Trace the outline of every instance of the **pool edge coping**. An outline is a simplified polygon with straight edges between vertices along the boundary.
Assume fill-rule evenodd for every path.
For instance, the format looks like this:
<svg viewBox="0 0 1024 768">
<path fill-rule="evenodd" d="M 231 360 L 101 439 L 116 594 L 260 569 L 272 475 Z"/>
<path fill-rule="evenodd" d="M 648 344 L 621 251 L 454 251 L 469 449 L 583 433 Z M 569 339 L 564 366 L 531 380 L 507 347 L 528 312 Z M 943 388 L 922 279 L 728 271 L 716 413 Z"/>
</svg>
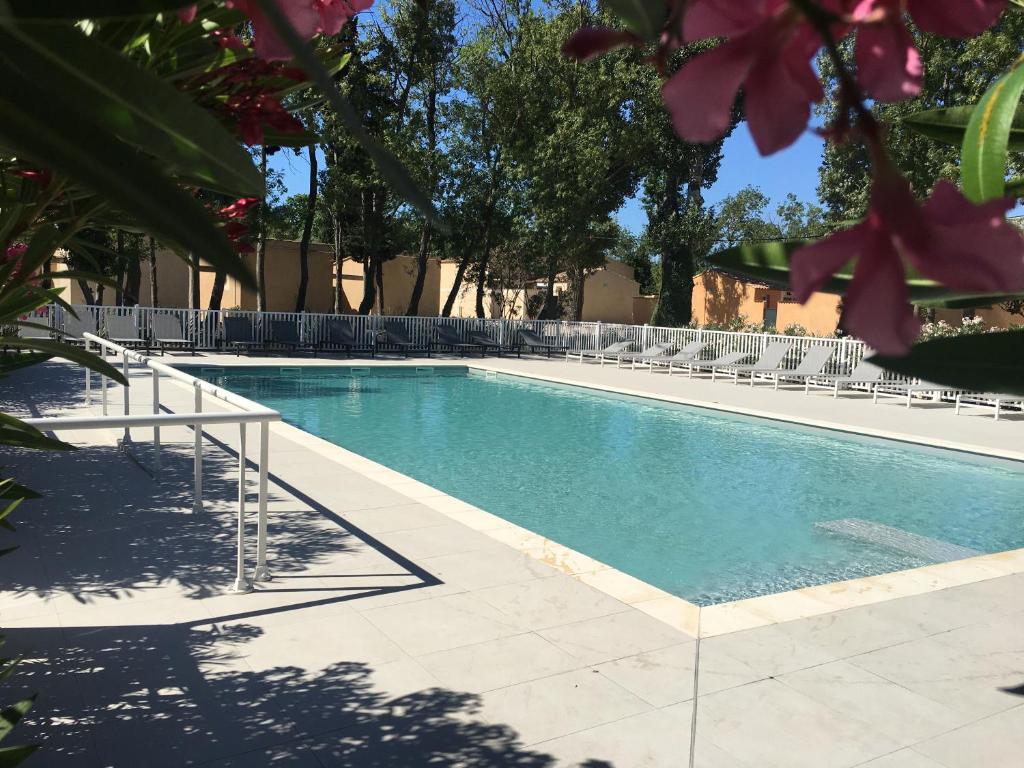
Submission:
<svg viewBox="0 0 1024 768">
<path fill-rule="evenodd" d="M 855 579 L 847 580 L 701 607 L 588 556 L 397 471 L 282 421 L 270 423 L 271 431 L 478 532 L 492 538 L 678 630 L 695 637 L 707 638 L 918 595 L 1024 572 L 1024 548 Z M 856 429 L 847 425 L 693 400 L 516 371 L 460 360 L 443 364 L 535 380 L 737 414 L 997 458 L 1024 461 L 1024 454 L 871 429 Z"/>
</svg>

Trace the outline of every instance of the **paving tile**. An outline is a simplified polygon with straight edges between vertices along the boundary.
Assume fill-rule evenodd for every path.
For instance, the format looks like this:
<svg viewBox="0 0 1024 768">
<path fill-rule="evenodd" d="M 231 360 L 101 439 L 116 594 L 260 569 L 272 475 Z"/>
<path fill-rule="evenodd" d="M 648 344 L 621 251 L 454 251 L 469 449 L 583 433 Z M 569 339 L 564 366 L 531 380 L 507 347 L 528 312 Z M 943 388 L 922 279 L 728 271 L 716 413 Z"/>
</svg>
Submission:
<svg viewBox="0 0 1024 768">
<path fill-rule="evenodd" d="M 410 530 L 393 531 L 379 534 L 379 539 L 406 557 L 417 560 L 451 554 L 475 551 L 505 549 L 502 545 L 482 533 L 469 529 L 458 523 L 452 523 L 445 520 L 442 524 Z"/>
<path fill-rule="evenodd" d="M 863 723 L 836 712 L 774 680 L 764 680 L 701 697 L 698 701 L 698 731 L 742 763 L 761 768 L 846 768 L 893 751 L 900 746 Z"/>
<path fill-rule="evenodd" d="M 251 768 L 255 766 L 265 766 L 269 768 L 322 768 L 313 750 L 305 743 L 296 743 L 248 752 L 212 762 L 204 764 L 203 768 Z"/>
<path fill-rule="evenodd" d="M 650 706 L 640 699 L 591 669 L 582 669 L 496 690 L 483 694 L 481 714 L 490 722 L 511 724 L 518 732 L 523 743 L 528 745 L 565 735 L 650 710 Z"/>
<path fill-rule="evenodd" d="M 626 610 L 628 606 L 567 576 L 556 575 L 551 577 L 481 590 L 475 594 L 526 629 L 537 630 L 606 615 Z"/>
<path fill-rule="evenodd" d="M 453 689 L 479 693 L 564 672 L 583 666 L 582 662 L 536 634 L 527 633 L 420 656 L 417 660 L 444 685 Z"/>
<path fill-rule="evenodd" d="M 850 663 L 951 708 L 969 718 L 980 718 L 1016 706 L 1021 700 L 1000 689 L 1021 684 L 1020 676 L 1011 673 L 982 655 L 965 653 L 934 638 L 924 638 L 848 659 Z"/>
<path fill-rule="evenodd" d="M 932 758 L 947 768 L 976 768 L 981 765 L 990 768 L 1014 768 L 1024 763 L 1024 704 L 974 723 L 915 746 L 915 750 Z"/>
<path fill-rule="evenodd" d="M 680 768 L 687 765 L 690 746 L 691 709 L 688 704 L 682 707 L 650 711 L 537 744 L 536 748 L 552 755 L 560 766 L 614 766 L 624 768 Z M 713 744 L 699 738 L 695 751 L 695 767 L 700 768 L 740 768 L 740 763 Z"/>
<path fill-rule="evenodd" d="M 408 653 L 417 656 L 522 633 L 524 628 L 505 614 L 471 594 L 463 593 L 408 603 L 371 609 L 361 613 Z"/>
<path fill-rule="evenodd" d="M 733 633 L 716 637 L 706 638 L 701 641 L 701 667 L 707 662 L 715 663 L 721 653 L 741 663 L 755 674 L 755 679 L 771 677 L 836 660 L 835 655 L 821 648 L 804 643 L 784 632 L 776 625 Z"/>
<path fill-rule="evenodd" d="M 695 643 L 691 641 L 685 643 L 626 657 L 598 665 L 596 669 L 604 675 L 641 698 L 653 706 L 664 707 L 691 699 L 693 695 L 694 685 L 693 671 Z"/>
<path fill-rule="evenodd" d="M 847 658 L 925 636 L 925 632 L 911 623 L 886 616 L 879 616 L 873 612 L 873 606 L 850 609 L 784 623 L 778 625 L 779 630 L 804 645 L 815 647 L 836 658 Z"/>
<path fill-rule="evenodd" d="M 692 641 L 688 636 L 639 611 L 626 610 L 609 615 L 540 630 L 539 634 L 584 663 L 595 664 L 644 652 Z"/>
<path fill-rule="evenodd" d="M 839 661 L 779 676 L 778 680 L 830 709 L 863 723 L 897 743 L 908 746 L 918 741 L 932 737 L 964 724 L 969 718 L 944 705 L 922 696 L 846 662 Z"/>
<path fill-rule="evenodd" d="M 944 768 L 941 764 L 908 747 L 862 764 L 856 768 Z"/>
<path fill-rule="evenodd" d="M 345 514 L 346 521 L 350 522 L 369 533 L 374 534 L 423 528 L 433 526 L 450 524 L 450 519 L 443 514 L 419 503 L 412 503 L 399 506 L 350 511 Z"/>
<path fill-rule="evenodd" d="M 549 566 L 532 558 L 505 547 L 489 549 L 484 557 L 478 551 L 462 552 L 417 560 L 419 564 L 444 581 L 454 583 L 471 590 L 476 590 L 551 576 L 553 572 Z"/>
</svg>

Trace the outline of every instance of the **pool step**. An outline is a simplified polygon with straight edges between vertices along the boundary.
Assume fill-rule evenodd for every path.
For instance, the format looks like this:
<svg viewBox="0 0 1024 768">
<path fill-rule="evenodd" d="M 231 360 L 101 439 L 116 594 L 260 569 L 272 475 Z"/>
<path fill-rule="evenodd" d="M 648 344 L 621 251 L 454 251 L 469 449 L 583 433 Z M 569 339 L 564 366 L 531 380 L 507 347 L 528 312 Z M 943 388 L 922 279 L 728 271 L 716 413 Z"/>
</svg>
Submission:
<svg viewBox="0 0 1024 768">
<path fill-rule="evenodd" d="M 218 375 L 223 376 L 225 373 L 225 369 L 221 367 L 200 367 L 200 377 L 204 377 L 210 375 Z"/>
<path fill-rule="evenodd" d="M 424 373 L 433 374 L 435 370 L 434 367 L 426 366 L 416 366 L 415 371 L 417 374 Z"/>
<path fill-rule="evenodd" d="M 857 518 L 847 518 L 830 521 L 818 522 L 813 525 L 817 528 L 864 543 L 886 548 L 933 562 L 945 562 L 978 556 L 983 554 L 976 550 L 940 540 L 918 535 L 901 529 L 875 522 Z"/>
<path fill-rule="evenodd" d="M 279 373 L 283 374 L 302 375 L 302 367 L 279 367 Z"/>
<path fill-rule="evenodd" d="M 351 376 L 367 376 L 371 375 L 371 369 L 368 367 L 350 367 L 349 372 Z"/>
</svg>

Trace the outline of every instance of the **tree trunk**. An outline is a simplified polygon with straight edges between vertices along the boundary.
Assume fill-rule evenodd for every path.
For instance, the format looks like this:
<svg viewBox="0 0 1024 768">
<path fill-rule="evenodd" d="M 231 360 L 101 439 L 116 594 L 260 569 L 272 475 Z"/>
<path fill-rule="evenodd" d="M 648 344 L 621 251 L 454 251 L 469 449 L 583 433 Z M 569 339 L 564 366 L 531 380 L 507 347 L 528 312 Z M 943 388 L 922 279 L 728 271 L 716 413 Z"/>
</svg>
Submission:
<svg viewBox="0 0 1024 768">
<path fill-rule="evenodd" d="M 471 252 L 468 248 L 460 260 L 454 280 L 442 310 L 442 317 L 450 317 L 452 312 L 455 301 L 461 288 L 462 283 L 471 258 Z"/>
<path fill-rule="evenodd" d="M 150 259 L 149 261 L 150 279 L 151 307 L 159 307 L 158 277 L 156 245 L 154 238 L 150 237 L 149 242 Z"/>
<path fill-rule="evenodd" d="M 92 288 L 86 280 L 82 279 L 78 279 L 77 281 L 87 305 L 96 305 L 97 300 Z"/>
<path fill-rule="evenodd" d="M 117 259 L 116 263 L 115 286 L 115 306 L 124 306 L 124 284 L 125 272 L 124 249 L 124 234 L 123 230 L 118 229 L 116 233 L 115 242 L 115 250 Z"/>
<path fill-rule="evenodd" d="M 375 276 L 376 268 L 375 259 L 368 254 L 364 259 L 362 266 L 363 268 L 363 297 L 357 310 L 360 315 L 368 315 L 376 302 Z"/>
<path fill-rule="evenodd" d="M 265 275 L 266 249 L 266 192 L 265 192 L 258 209 L 256 256 L 256 277 L 257 311 L 262 312 L 267 311 Z M 265 184 L 267 177 L 267 154 L 265 146 L 260 146 L 260 172 Z"/>
<path fill-rule="evenodd" d="M 376 300 L 375 278 L 376 274 L 376 260 L 378 256 L 376 251 L 375 230 L 373 219 L 373 211 L 375 195 L 373 189 L 362 189 L 360 200 L 360 215 L 364 246 L 363 265 L 363 296 L 358 309 L 359 314 L 368 315 L 372 309 Z"/>
<path fill-rule="evenodd" d="M 559 315 L 557 297 L 554 292 L 554 284 L 557 274 L 557 259 L 553 248 L 548 256 L 547 281 L 547 287 L 543 305 L 537 319 L 546 320 L 557 319 Z"/>
<path fill-rule="evenodd" d="M 500 181 L 499 176 L 500 151 L 496 151 L 491 161 L 490 185 L 483 212 L 484 227 L 483 236 L 483 249 L 481 254 L 475 301 L 475 309 L 477 318 L 485 318 L 483 301 L 485 293 L 492 234 L 492 226 L 497 199 L 497 189 Z"/>
<path fill-rule="evenodd" d="M 308 149 L 310 167 L 308 199 L 299 250 L 299 263 L 300 271 L 295 312 L 306 312 L 306 302 L 309 274 L 309 248 L 316 210 L 318 186 L 318 170 L 315 144 L 311 144 Z"/>
<path fill-rule="evenodd" d="M 379 254 L 375 262 L 375 276 L 377 300 L 378 310 L 378 314 L 382 316 L 385 314 L 385 302 L 383 278 L 383 260 Z"/>
<path fill-rule="evenodd" d="M 428 165 L 431 169 L 429 173 L 428 193 L 433 196 L 436 186 L 436 179 L 433 170 L 434 157 L 436 145 L 437 82 L 438 78 L 437 63 L 433 67 L 431 83 L 427 96 L 426 113 L 426 127 L 428 151 Z M 431 238 L 431 229 L 429 221 L 425 220 L 422 227 L 417 262 L 417 272 L 406 316 L 416 316 L 419 312 L 419 303 L 422 295 L 428 264 L 429 247 Z"/>
<path fill-rule="evenodd" d="M 211 288 L 211 292 L 208 307 L 211 310 L 220 310 L 221 308 L 226 282 L 227 273 L 219 269 L 216 270 L 214 280 Z"/>
<path fill-rule="evenodd" d="M 573 293 L 573 319 L 578 322 L 582 321 L 586 275 L 586 271 L 581 267 L 573 271 L 574 288 Z"/>
<path fill-rule="evenodd" d="M 343 289 L 343 266 L 344 260 L 342 250 L 341 214 L 340 207 L 336 205 L 334 219 L 334 280 L 333 313 L 338 314 L 346 314 L 352 311 L 348 302 L 347 297 Z"/>
<path fill-rule="evenodd" d="M 199 261 L 198 257 L 194 254 L 188 254 L 189 276 L 189 284 L 188 299 L 189 307 L 195 310 L 200 308 L 200 296 Z"/>
<path fill-rule="evenodd" d="M 126 267 L 124 295 L 124 302 L 126 306 L 136 306 L 140 304 L 141 282 L 141 262 L 137 255 L 129 258 Z"/>
</svg>

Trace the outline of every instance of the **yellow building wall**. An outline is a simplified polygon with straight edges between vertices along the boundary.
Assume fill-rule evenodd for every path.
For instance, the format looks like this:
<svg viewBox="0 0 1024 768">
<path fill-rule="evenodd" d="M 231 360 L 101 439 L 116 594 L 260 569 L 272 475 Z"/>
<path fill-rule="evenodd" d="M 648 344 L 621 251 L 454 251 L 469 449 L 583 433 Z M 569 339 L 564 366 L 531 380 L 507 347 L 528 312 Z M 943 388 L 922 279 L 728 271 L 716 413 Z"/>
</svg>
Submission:
<svg viewBox="0 0 1024 768">
<path fill-rule="evenodd" d="M 764 321 L 766 302 L 756 300 L 767 295 L 767 291 L 762 287 L 744 283 L 730 276 L 708 270 L 695 278 L 692 300 L 693 308 L 693 321 L 700 325 L 715 324 L 727 324 L 742 314 L 748 323 L 760 323 Z"/>
<path fill-rule="evenodd" d="M 632 300 L 633 307 L 632 324 L 637 325 L 643 325 L 650 324 L 657 301 L 658 296 L 637 296 Z"/>
<path fill-rule="evenodd" d="M 797 324 L 804 327 L 811 335 L 828 336 L 834 333 L 838 325 L 839 316 L 840 296 L 823 293 L 814 293 L 810 298 L 807 303 L 802 305 L 796 302 L 783 301 L 779 302 L 776 327 L 780 332 L 790 325 Z"/>
<path fill-rule="evenodd" d="M 608 262 L 609 266 L 615 265 L 615 267 L 598 270 L 586 278 L 584 284 L 582 320 L 629 324 L 633 321 L 633 299 L 639 296 L 639 283 L 632 278 L 633 268 L 617 262 Z M 625 275 L 618 267 L 626 267 L 629 271 L 629 276 Z"/>
</svg>

